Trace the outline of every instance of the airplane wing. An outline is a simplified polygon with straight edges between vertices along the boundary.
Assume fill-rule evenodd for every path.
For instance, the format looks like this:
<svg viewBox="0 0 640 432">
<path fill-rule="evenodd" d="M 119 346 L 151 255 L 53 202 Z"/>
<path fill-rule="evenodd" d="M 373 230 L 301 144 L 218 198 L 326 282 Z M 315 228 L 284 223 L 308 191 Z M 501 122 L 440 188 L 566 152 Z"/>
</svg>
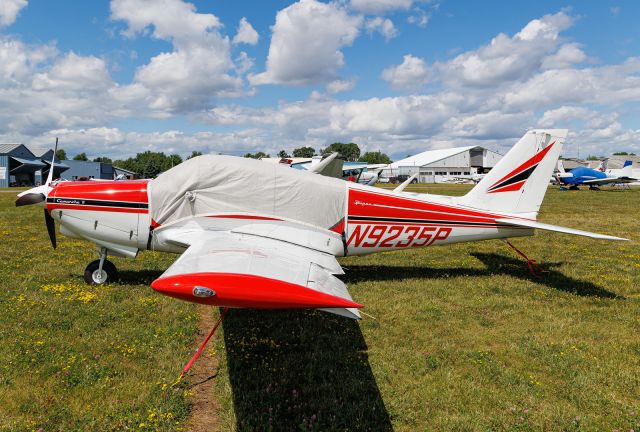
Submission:
<svg viewBox="0 0 640 432">
<path fill-rule="evenodd" d="M 626 181 L 621 178 L 615 178 L 611 177 L 611 178 L 596 179 L 586 180 L 582 181 L 581 184 L 590 185 L 600 185 L 604 184 L 621 183 Z"/>
<path fill-rule="evenodd" d="M 242 233 L 204 230 L 197 234 L 184 236 L 180 229 L 176 228 L 174 233 L 164 232 L 164 238 L 174 237 L 177 244 L 191 243 L 187 249 L 159 278 L 152 282 L 152 288 L 167 295 L 189 301 L 231 307 L 276 309 L 289 308 L 315 308 L 352 318 L 360 319 L 359 309 L 363 305 L 353 302 L 344 283 L 333 275 L 344 273 L 333 255 L 280 240 Z"/>
<path fill-rule="evenodd" d="M 608 240 L 627 241 L 628 239 L 595 233 L 575 229 L 543 223 L 535 221 L 522 219 L 515 219 L 501 218 L 496 220 L 497 223 L 519 227 L 524 227 L 544 230 L 589 237 L 596 239 Z"/>
</svg>

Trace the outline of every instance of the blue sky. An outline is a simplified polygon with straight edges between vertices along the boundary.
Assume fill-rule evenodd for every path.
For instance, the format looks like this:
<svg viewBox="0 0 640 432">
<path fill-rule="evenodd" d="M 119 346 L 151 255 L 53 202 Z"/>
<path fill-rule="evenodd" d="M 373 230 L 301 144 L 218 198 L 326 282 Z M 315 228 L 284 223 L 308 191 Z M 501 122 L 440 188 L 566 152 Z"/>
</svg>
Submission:
<svg viewBox="0 0 640 432">
<path fill-rule="evenodd" d="M 481 2 L 390 0 L 227 2 L 168 0 L 55 1 L 3 0 L 0 10 L 0 141 L 46 146 L 58 135 L 69 154 L 84 151 L 93 156 L 124 157 L 146 149 L 187 154 L 194 150 L 235 154 L 261 150 L 271 153 L 306 145 L 319 149 L 335 141 L 356 141 L 363 150 L 382 150 L 397 158 L 426 149 L 478 144 L 505 152 L 529 127 L 569 127 L 571 131 L 564 155 L 606 154 L 622 150 L 640 152 L 640 80 L 639 33 L 640 3 L 633 1 L 599 2 L 518 2 L 497 1 Z"/>
</svg>

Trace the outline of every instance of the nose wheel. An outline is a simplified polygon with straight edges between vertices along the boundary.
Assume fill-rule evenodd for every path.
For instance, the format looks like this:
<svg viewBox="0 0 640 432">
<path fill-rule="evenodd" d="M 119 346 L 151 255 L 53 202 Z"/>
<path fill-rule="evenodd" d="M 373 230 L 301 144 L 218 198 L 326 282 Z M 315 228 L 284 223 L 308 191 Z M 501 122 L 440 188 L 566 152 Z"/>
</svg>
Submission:
<svg viewBox="0 0 640 432">
<path fill-rule="evenodd" d="M 100 251 L 100 259 L 94 261 L 88 264 L 85 270 L 84 275 L 85 282 L 90 285 L 101 285 L 116 282 L 118 279 L 118 272 L 116 266 L 110 261 L 106 259 L 106 249 L 102 248 Z"/>
</svg>

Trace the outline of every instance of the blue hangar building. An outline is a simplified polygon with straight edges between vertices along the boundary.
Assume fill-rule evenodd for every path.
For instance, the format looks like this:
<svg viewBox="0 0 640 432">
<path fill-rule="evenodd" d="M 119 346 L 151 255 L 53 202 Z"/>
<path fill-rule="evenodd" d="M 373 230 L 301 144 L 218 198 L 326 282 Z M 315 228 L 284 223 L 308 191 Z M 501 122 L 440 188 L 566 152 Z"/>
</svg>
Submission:
<svg viewBox="0 0 640 432">
<path fill-rule="evenodd" d="M 42 184 L 48 176 L 53 155 L 53 150 L 44 148 L 29 148 L 22 144 L 15 143 L 11 144 L 0 143 L 0 188 L 19 186 L 33 186 Z M 94 179 L 113 180 L 119 172 L 109 163 L 69 160 L 60 161 L 57 157 L 54 161 L 53 179 L 60 178 L 66 180 L 85 180 Z M 127 172 L 133 178 L 136 173 Z"/>
<path fill-rule="evenodd" d="M 53 154 L 53 150 L 49 149 L 35 149 L 32 151 L 22 144 L 4 144 L 0 143 L 0 187 L 21 186 L 32 186 L 40 184 L 46 179 L 51 168 L 51 162 Z M 63 172 L 70 168 L 56 158 L 54 162 L 53 173 L 55 178 L 60 177 Z"/>
</svg>

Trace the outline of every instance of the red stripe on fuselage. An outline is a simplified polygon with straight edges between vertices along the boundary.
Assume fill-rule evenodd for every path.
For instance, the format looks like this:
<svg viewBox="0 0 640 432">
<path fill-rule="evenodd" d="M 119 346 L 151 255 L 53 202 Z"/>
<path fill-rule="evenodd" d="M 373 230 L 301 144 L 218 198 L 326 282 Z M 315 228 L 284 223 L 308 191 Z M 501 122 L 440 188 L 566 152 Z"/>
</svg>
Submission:
<svg viewBox="0 0 640 432">
<path fill-rule="evenodd" d="M 59 182 L 51 192 L 50 197 L 60 197 L 81 199 L 130 202 L 148 203 L 147 186 L 149 180 L 130 180 L 128 181 L 85 181 Z"/>
<path fill-rule="evenodd" d="M 61 197 L 72 200 L 90 200 L 115 201 L 133 203 L 148 204 L 147 185 L 149 180 L 131 180 L 127 181 L 82 181 L 60 182 L 54 187 L 48 197 L 52 199 Z M 50 211 L 57 209 L 82 210 L 89 211 L 112 212 L 142 214 L 148 213 L 148 209 L 102 205 L 96 206 L 71 204 L 48 202 L 45 207 Z"/>
<path fill-rule="evenodd" d="M 88 211 L 111 212 L 129 213 L 140 214 L 148 214 L 148 209 L 127 208 L 121 207 L 97 206 L 79 205 L 69 204 L 49 203 L 46 208 L 50 211 L 57 209 L 81 210 Z"/>
<path fill-rule="evenodd" d="M 420 200 L 379 193 L 373 191 L 350 188 L 348 202 L 348 217 L 361 216 L 414 219 L 430 219 L 457 222 L 485 222 L 492 223 L 498 218 L 506 218 L 510 216 L 471 210 L 459 207 L 434 203 Z"/>
</svg>

